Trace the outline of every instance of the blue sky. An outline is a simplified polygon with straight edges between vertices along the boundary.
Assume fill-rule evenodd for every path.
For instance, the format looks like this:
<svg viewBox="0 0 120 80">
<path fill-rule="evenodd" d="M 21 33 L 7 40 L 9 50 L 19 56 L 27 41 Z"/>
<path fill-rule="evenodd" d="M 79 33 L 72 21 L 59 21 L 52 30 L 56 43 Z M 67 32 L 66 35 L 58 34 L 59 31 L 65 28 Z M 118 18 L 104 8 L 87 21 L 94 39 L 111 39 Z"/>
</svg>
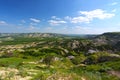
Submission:
<svg viewBox="0 0 120 80">
<path fill-rule="evenodd" d="M 17 33 L 25 32 L 23 33 L 30 32 L 54 33 L 73 34 L 100 34 L 105 32 L 120 31 L 120 0 L 0 0 L 0 32 L 8 33 L 15 32 L 13 33 L 19 32 Z"/>
</svg>

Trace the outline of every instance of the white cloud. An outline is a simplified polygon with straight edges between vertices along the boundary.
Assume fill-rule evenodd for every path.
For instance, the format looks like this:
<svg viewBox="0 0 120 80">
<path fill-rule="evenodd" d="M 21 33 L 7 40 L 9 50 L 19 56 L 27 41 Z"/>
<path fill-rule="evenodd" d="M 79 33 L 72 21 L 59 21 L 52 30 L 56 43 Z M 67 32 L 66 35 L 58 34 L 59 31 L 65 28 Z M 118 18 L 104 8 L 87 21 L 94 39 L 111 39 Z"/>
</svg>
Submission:
<svg viewBox="0 0 120 80">
<path fill-rule="evenodd" d="M 52 15 L 51 20 L 48 21 L 50 25 L 54 26 L 67 23 L 64 19 L 63 21 L 62 19 L 55 16 L 53 16 Z"/>
<path fill-rule="evenodd" d="M 116 12 L 117 10 L 118 9 L 114 9 L 110 12 Z"/>
<path fill-rule="evenodd" d="M 33 26 L 31 26 L 27 29 L 30 30 L 34 30 L 36 28 Z"/>
<path fill-rule="evenodd" d="M 101 19 L 110 18 L 114 16 L 115 14 L 110 13 L 106 13 L 104 10 L 100 9 L 95 9 L 97 10 L 89 11 L 80 11 L 80 13 L 84 15 L 88 18 L 91 19 L 96 18 Z"/>
<path fill-rule="evenodd" d="M 45 30 L 48 30 L 46 31 L 51 30 L 54 28 L 50 27 L 46 27 Z"/>
<path fill-rule="evenodd" d="M 8 24 L 4 21 L 0 21 L 0 25 L 5 25 Z"/>
<path fill-rule="evenodd" d="M 53 19 L 54 19 L 57 17 L 55 16 L 50 17 Z"/>
<path fill-rule="evenodd" d="M 69 16 L 64 17 L 65 20 L 69 20 L 73 19 Z"/>
<path fill-rule="evenodd" d="M 80 16 L 76 17 L 73 17 L 71 20 L 72 23 L 88 23 L 94 19 L 94 18 L 101 19 L 111 18 L 116 15 L 112 13 L 107 13 L 107 12 L 101 9 L 95 9 L 97 10 L 87 11 L 80 11 Z"/>
<path fill-rule="evenodd" d="M 25 20 L 21 20 L 22 23 L 26 23 L 26 21 Z"/>
<path fill-rule="evenodd" d="M 39 19 L 31 18 L 30 19 L 30 20 L 36 23 L 39 23 L 41 21 Z"/>
<path fill-rule="evenodd" d="M 30 23 L 30 25 L 37 25 L 37 23 L 32 23 L 34 22 Z"/>
<path fill-rule="evenodd" d="M 65 31 L 68 32 L 70 34 L 75 34 L 73 33 L 78 34 L 88 34 L 92 32 L 90 31 L 94 31 L 89 27 L 84 27 L 79 25 L 77 26 L 71 27 L 70 31 L 69 29 L 70 32 L 67 31 L 69 30 Z M 71 31 L 72 29 L 72 33 Z"/>
<path fill-rule="evenodd" d="M 68 22 L 61 20 L 50 20 L 48 21 L 50 25 L 58 25 L 63 24 Z"/>
<path fill-rule="evenodd" d="M 87 27 L 75 26 L 75 29 L 78 30 L 89 30 L 91 28 Z"/>
<path fill-rule="evenodd" d="M 119 3 L 116 2 L 114 2 L 110 5 L 117 5 Z"/>
<path fill-rule="evenodd" d="M 50 18 L 57 20 L 61 20 L 61 19 L 55 16 L 53 16 Z"/>
<path fill-rule="evenodd" d="M 71 22 L 74 23 L 83 23 L 81 22 L 89 23 L 90 21 L 90 19 L 86 17 L 78 16 L 80 17 L 76 17 L 72 18 Z"/>
</svg>

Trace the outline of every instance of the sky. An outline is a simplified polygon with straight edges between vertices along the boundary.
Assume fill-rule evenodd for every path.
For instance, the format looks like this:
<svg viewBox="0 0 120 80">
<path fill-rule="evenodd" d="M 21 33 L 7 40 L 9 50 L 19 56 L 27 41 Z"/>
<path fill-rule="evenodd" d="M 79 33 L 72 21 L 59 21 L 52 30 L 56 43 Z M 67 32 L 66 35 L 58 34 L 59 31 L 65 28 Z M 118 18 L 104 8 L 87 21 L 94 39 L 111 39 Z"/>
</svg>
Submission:
<svg viewBox="0 0 120 80">
<path fill-rule="evenodd" d="M 33 32 L 48 33 L 52 33 L 71 34 L 101 34 L 105 32 L 119 32 L 120 30 L 120 0 L 0 0 L 0 33 L 26 33 Z"/>
</svg>

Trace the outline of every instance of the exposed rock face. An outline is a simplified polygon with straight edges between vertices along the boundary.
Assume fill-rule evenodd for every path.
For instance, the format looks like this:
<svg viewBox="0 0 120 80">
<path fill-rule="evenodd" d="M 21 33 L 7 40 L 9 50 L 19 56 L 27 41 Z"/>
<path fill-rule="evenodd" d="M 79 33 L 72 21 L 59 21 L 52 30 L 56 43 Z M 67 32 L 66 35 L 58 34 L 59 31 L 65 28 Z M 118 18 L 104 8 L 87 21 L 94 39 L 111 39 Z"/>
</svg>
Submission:
<svg viewBox="0 0 120 80">
<path fill-rule="evenodd" d="M 95 44 L 107 44 L 114 45 L 118 43 L 119 41 L 120 43 L 120 32 L 113 32 L 109 33 L 105 33 L 96 37 L 95 38 L 94 40 Z"/>
<path fill-rule="evenodd" d="M 71 47 L 73 49 L 78 48 L 80 43 L 78 43 L 80 42 L 75 40 L 73 41 L 69 43 L 68 42 L 68 47 Z"/>
<path fill-rule="evenodd" d="M 120 78 L 120 71 L 116 71 L 112 70 L 110 71 L 108 71 L 108 73 L 118 77 Z"/>
<path fill-rule="evenodd" d="M 120 32 L 113 32 L 109 33 L 105 33 L 96 37 L 93 39 L 93 43 L 97 46 L 103 45 L 107 45 L 108 47 L 112 47 L 114 50 L 119 51 L 120 49 Z"/>
<path fill-rule="evenodd" d="M 54 57 L 54 61 L 59 61 L 61 59 L 58 57 Z"/>
<path fill-rule="evenodd" d="M 98 50 L 89 49 L 87 53 L 84 54 L 87 55 L 88 55 L 98 52 Z"/>
<path fill-rule="evenodd" d="M 70 59 L 74 59 L 76 57 L 72 56 L 68 56 L 67 58 Z"/>
<path fill-rule="evenodd" d="M 105 36 L 101 36 L 99 37 L 94 40 L 94 44 L 96 45 L 107 44 L 108 43 Z"/>
<path fill-rule="evenodd" d="M 86 41 L 84 42 L 85 41 L 74 40 L 73 41 L 69 41 L 67 44 L 67 47 L 73 49 L 82 49 L 86 47 L 88 47 L 86 46 L 90 44 L 90 43 Z"/>
</svg>

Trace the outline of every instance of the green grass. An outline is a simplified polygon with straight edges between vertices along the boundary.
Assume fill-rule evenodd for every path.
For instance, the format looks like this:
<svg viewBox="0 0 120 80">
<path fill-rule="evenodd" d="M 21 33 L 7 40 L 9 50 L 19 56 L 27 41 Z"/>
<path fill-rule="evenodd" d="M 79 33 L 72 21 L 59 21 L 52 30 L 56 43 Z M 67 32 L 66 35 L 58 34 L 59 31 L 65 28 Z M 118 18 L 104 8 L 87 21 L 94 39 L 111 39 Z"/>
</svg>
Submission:
<svg viewBox="0 0 120 80">
<path fill-rule="evenodd" d="M 0 66 L 3 67 L 15 67 L 16 68 L 23 65 L 23 62 L 27 62 L 34 61 L 33 59 L 25 59 L 13 57 L 9 58 L 0 58 Z"/>
</svg>

